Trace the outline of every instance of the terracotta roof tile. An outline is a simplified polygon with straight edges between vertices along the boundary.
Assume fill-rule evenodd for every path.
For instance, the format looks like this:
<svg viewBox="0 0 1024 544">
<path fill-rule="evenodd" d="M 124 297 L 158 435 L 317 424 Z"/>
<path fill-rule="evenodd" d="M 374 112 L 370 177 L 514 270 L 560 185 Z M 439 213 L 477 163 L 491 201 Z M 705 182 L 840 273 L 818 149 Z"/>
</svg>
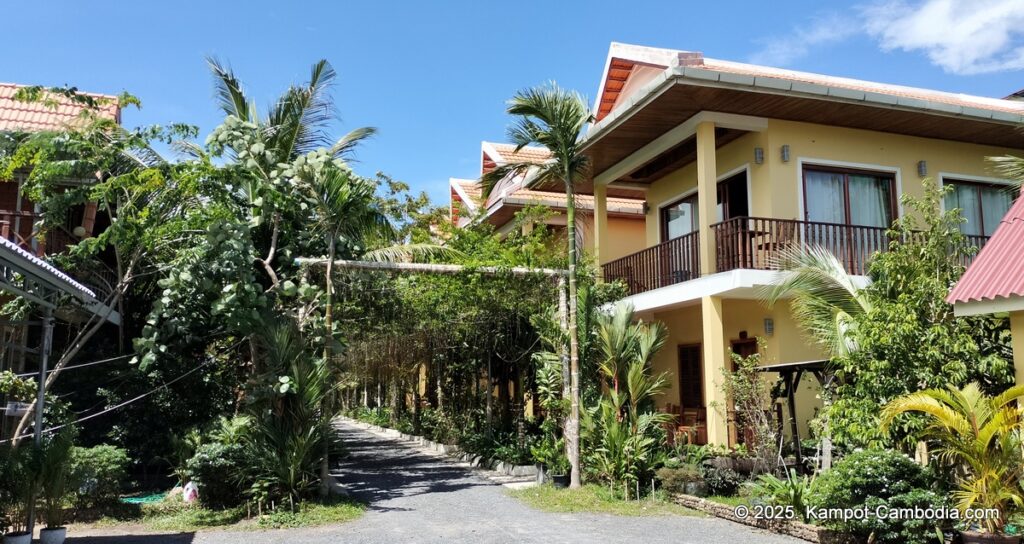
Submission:
<svg viewBox="0 0 1024 544">
<path fill-rule="evenodd" d="M 495 160 L 501 160 L 506 163 L 519 162 L 526 162 L 540 164 L 550 158 L 550 153 L 547 149 L 539 147 L 524 147 L 516 153 L 514 144 L 498 143 L 491 143 L 490 145 L 501 154 L 501 158 L 491 157 Z"/>
<path fill-rule="evenodd" d="M 1018 198 L 1003 219 L 993 235 L 981 250 L 947 298 L 948 302 L 952 304 L 1024 296 L 1024 198 Z"/>
<path fill-rule="evenodd" d="M 57 105 L 53 107 L 37 102 L 23 102 L 14 100 L 14 95 L 23 85 L 0 83 L 0 131 L 38 131 L 59 129 L 77 121 L 83 109 L 81 105 L 74 104 L 64 98 L 57 98 Z M 92 97 L 109 100 L 109 103 L 100 106 L 98 114 L 109 119 L 119 120 L 120 110 L 115 97 L 91 93 L 82 93 Z"/>
</svg>

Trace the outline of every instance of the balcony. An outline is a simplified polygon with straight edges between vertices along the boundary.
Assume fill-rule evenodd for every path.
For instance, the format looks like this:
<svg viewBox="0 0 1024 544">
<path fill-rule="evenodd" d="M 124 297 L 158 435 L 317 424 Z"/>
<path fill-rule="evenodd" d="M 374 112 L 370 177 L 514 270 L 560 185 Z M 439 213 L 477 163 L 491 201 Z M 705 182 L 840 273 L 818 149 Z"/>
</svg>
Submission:
<svg viewBox="0 0 1024 544">
<path fill-rule="evenodd" d="M 876 252 L 887 250 L 889 243 L 889 237 L 885 228 L 769 218 L 737 217 L 711 226 L 716 250 L 715 272 L 722 272 L 737 269 L 778 270 L 780 253 L 786 248 L 816 245 L 827 249 L 836 255 L 850 274 L 866 275 L 868 259 Z M 610 262 L 603 266 L 604 276 L 607 281 L 621 280 L 625 282 L 630 296 L 700 277 L 698 233 L 694 232 Z M 970 244 L 980 247 L 988 240 L 988 236 L 967 236 Z"/>
</svg>

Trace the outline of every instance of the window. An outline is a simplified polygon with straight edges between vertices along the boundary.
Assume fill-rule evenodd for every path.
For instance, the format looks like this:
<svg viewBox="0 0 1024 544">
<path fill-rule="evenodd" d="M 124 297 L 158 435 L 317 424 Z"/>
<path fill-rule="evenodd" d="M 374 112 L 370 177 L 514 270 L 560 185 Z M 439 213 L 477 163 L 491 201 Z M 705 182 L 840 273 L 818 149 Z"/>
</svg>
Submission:
<svg viewBox="0 0 1024 544">
<path fill-rule="evenodd" d="M 699 227 L 698 197 L 696 193 L 677 201 L 661 209 L 662 242 L 667 241 L 696 231 Z M 717 183 L 716 212 L 715 222 L 719 222 L 736 217 L 746 216 L 748 212 L 747 177 L 748 172 L 744 171 Z"/>
<path fill-rule="evenodd" d="M 703 389 L 703 368 L 701 358 L 701 344 L 678 345 L 680 392 L 680 405 L 684 408 L 704 408 Z"/>
<path fill-rule="evenodd" d="M 698 214 L 698 196 L 694 194 L 661 209 L 662 242 L 688 234 L 697 230 L 699 225 Z"/>
<path fill-rule="evenodd" d="M 895 216 L 894 179 L 891 174 L 887 174 L 841 169 L 829 169 L 818 167 L 809 167 L 804 170 L 804 196 L 806 220 L 816 222 L 889 228 Z"/>
<path fill-rule="evenodd" d="M 961 232 L 966 235 L 976 235 L 991 236 L 1013 203 L 1013 194 L 1008 186 L 1004 185 L 955 180 L 944 180 L 944 184 L 953 186 L 952 191 L 945 196 L 945 206 L 947 210 L 959 208 L 963 217 L 967 221 L 960 225 Z"/>
</svg>

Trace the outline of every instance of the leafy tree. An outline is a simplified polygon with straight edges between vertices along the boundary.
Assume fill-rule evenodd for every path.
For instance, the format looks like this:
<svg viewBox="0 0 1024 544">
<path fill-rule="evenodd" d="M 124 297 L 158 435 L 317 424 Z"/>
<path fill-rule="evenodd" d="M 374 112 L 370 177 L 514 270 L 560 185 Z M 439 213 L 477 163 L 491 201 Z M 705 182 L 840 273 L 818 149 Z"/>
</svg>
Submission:
<svg viewBox="0 0 1024 544">
<path fill-rule="evenodd" d="M 980 521 L 988 533 L 1002 533 L 1013 509 L 1024 508 L 1024 496 L 1019 485 L 1022 466 L 1020 433 L 1024 428 L 1020 409 L 1016 406 L 1020 397 L 1024 395 L 1024 386 L 1014 386 L 994 396 L 986 395 L 978 383 L 970 383 L 961 388 L 928 389 L 896 398 L 887 404 L 882 412 L 882 432 L 886 431 L 905 414 L 914 413 L 923 414 L 928 424 L 918 436 L 934 441 L 942 461 L 954 467 L 959 489 L 952 494 L 958 508 L 964 511 L 971 509 L 993 509 L 999 514 Z"/>
<path fill-rule="evenodd" d="M 562 89 L 552 82 L 548 85 L 519 91 L 509 102 L 507 113 L 518 118 L 507 134 L 518 150 L 532 144 L 543 146 L 551 153 L 551 159 L 540 166 L 529 162 L 517 162 L 501 165 L 483 178 L 485 196 L 489 195 L 499 181 L 510 176 L 528 176 L 534 185 L 561 184 L 566 191 L 567 243 L 568 247 L 569 349 L 570 378 L 569 383 L 570 409 L 565 425 L 566 448 L 571 467 L 571 489 L 580 487 L 579 437 L 580 431 L 580 390 L 577 300 L 577 252 L 575 191 L 576 185 L 584 180 L 589 166 L 589 159 L 582 151 L 583 130 L 594 118 L 582 96 L 575 92 Z"/>
</svg>

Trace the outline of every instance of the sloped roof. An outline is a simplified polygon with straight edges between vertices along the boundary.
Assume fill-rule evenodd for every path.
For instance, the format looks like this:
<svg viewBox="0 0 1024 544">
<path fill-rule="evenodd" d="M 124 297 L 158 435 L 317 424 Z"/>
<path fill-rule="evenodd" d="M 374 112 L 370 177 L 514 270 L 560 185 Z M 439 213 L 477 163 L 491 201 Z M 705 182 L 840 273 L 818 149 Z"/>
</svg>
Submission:
<svg viewBox="0 0 1024 544">
<path fill-rule="evenodd" d="M 1001 298 L 1024 297 L 1024 198 L 1018 198 L 999 224 L 993 235 L 981 250 L 947 298 L 947 302 L 954 304 L 997 300 Z"/>
<path fill-rule="evenodd" d="M 623 96 L 622 91 L 631 74 L 637 66 L 650 66 L 664 69 L 684 67 L 750 78 L 767 78 L 791 82 L 795 91 L 798 85 L 813 85 L 856 92 L 865 92 L 950 105 L 960 108 L 967 108 L 1015 114 L 1024 114 L 1024 101 L 984 97 L 846 78 L 708 58 L 699 52 L 638 46 L 613 42 L 610 47 L 604 75 L 601 81 L 596 108 L 599 121 L 616 109 L 629 105 L 628 96 Z M 703 77 L 698 73 L 694 72 L 694 77 Z"/>
<path fill-rule="evenodd" d="M 14 94 L 25 85 L 0 83 L 0 131 L 33 131 L 56 130 L 75 123 L 79 119 L 84 107 L 71 101 L 65 97 L 53 97 L 57 104 L 53 106 L 39 102 L 25 102 L 14 100 Z M 118 121 L 120 120 L 120 110 L 117 99 L 113 96 L 90 93 L 80 93 L 106 102 L 98 107 L 98 115 Z"/>
<path fill-rule="evenodd" d="M 498 153 L 500 157 L 492 157 L 496 162 L 503 163 L 525 162 L 539 164 L 549 159 L 551 155 L 548 149 L 541 147 L 523 147 L 517 153 L 515 144 L 497 143 L 492 143 L 488 142 Z"/>
</svg>

